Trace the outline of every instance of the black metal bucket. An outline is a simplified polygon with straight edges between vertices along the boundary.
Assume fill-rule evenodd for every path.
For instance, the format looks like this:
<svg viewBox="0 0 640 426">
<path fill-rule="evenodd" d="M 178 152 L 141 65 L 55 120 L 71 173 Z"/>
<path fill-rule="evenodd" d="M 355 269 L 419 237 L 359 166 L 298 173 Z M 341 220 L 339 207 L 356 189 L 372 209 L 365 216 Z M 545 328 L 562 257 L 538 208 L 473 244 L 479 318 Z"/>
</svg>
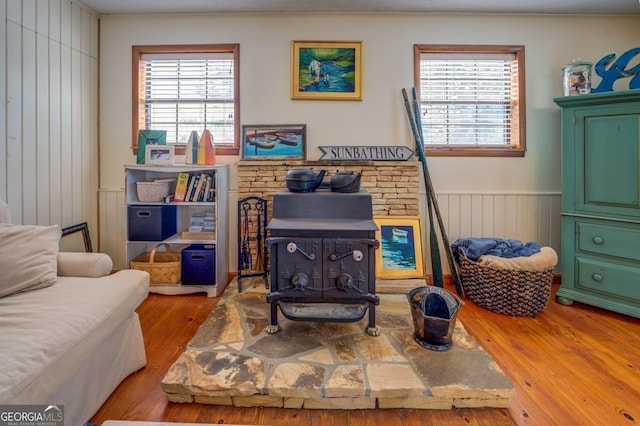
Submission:
<svg viewBox="0 0 640 426">
<path fill-rule="evenodd" d="M 453 344 L 452 338 L 458 310 L 465 303 L 453 293 L 443 288 L 432 286 L 424 286 L 412 289 L 407 294 L 411 309 L 411 313 L 414 327 L 414 339 L 425 348 L 437 351 L 444 351 L 450 349 Z"/>
</svg>

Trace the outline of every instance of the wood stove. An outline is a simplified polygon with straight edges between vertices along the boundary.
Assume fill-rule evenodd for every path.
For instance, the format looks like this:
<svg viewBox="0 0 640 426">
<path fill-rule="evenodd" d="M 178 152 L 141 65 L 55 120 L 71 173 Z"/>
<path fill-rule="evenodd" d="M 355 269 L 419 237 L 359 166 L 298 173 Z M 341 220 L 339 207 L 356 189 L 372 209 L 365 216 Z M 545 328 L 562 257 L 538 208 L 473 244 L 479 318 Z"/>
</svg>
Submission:
<svg viewBox="0 0 640 426">
<path fill-rule="evenodd" d="M 267 240 L 271 255 L 270 272 L 270 291 L 266 299 L 271 305 L 271 324 L 267 329 L 267 333 L 276 333 L 279 329 L 277 316 L 279 307 L 284 316 L 292 320 L 301 321 L 352 322 L 360 321 L 368 310 L 369 316 L 366 332 L 371 335 L 379 335 L 375 322 L 375 306 L 379 304 L 379 299 L 375 292 L 375 251 L 379 245 L 375 237 L 377 226 L 373 220 L 371 195 L 364 191 L 352 193 L 337 193 L 322 189 L 314 192 L 296 193 L 284 189 L 274 194 L 272 218 L 267 227 L 270 236 Z"/>
</svg>

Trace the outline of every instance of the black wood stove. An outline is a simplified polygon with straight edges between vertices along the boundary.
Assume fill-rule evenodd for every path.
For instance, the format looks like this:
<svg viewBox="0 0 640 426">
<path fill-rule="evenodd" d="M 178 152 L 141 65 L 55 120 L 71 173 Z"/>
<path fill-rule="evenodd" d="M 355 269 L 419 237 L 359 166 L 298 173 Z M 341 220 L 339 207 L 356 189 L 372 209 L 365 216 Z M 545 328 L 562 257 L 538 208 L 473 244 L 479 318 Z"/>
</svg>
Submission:
<svg viewBox="0 0 640 426">
<path fill-rule="evenodd" d="M 277 315 L 278 307 L 286 318 L 299 321 L 354 322 L 361 320 L 369 311 L 367 333 L 376 336 L 379 332 L 375 324 L 375 306 L 379 304 L 379 299 L 375 292 L 375 251 L 379 245 L 375 237 L 377 226 L 373 220 L 371 195 L 364 191 L 352 193 L 337 193 L 322 189 L 314 192 L 296 193 L 284 189 L 274 194 L 272 218 L 267 227 L 270 236 L 267 240 L 271 255 L 270 288 L 267 300 L 271 305 L 271 324 L 266 331 L 273 334 L 279 330 Z"/>
<path fill-rule="evenodd" d="M 375 252 L 379 245 L 375 237 L 377 226 L 373 220 L 371 196 L 368 192 L 339 193 L 321 189 L 315 192 L 297 193 L 283 189 L 273 196 L 273 214 L 268 226 L 269 236 L 267 240 L 271 255 L 271 285 L 267 300 L 271 305 L 271 324 L 267 329 L 267 333 L 275 333 L 280 329 L 278 322 L 278 307 L 286 318 L 297 321 L 353 322 L 360 321 L 368 310 L 369 318 L 366 333 L 375 336 L 379 334 L 375 317 L 375 306 L 379 304 L 379 299 L 375 292 L 376 275 Z"/>
</svg>

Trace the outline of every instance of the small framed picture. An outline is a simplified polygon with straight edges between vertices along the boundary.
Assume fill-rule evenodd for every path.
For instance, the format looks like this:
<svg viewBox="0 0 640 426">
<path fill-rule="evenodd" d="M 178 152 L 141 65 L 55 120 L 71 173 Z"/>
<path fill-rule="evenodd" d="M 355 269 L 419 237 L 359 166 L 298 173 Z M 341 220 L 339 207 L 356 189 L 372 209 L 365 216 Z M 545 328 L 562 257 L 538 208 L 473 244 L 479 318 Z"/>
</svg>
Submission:
<svg viewBox="0 0 640 426">
<path fill-rule="evenodd" d="M 63 228 L 59 244 L 59 251 L 64 252 L 93 252 L 87 221 L 79 224 Z"/>
<path fill-rule="evenodd" d="M 384 216 L 373 218 L 379 229 L 376 233 L 376 238 L 381 244 L 380 248 L 376 253 L 376 275 L 381 278 L 419 278 L 424 277 L 424 270 L 420 218 L 411 216 Z"/>
<path fill-rule="evenodd" d="M 137 164 L 144 164 L 146 156 L 146 147 L 149 146 L 162 145 L 166 145 L 166 130 L 140 130 L 138 135 L 137 148 Z"/>
<path fill-rule="evenodd" d="M 302 124 L 296 124 L 294 125 L 244 125 L 242 129 L 241 154 L 241 159 L 262 159 L 266 160 L 293 159 L 306 159 L 306 125 Z"/>
<path fill-rule="evenodd" d="M 147 146 L 145 154 L 145 164 L 174 164 L 174 146 L 168 146 L 164 145 L 162 146 L 158 145 L 156 146 Z"/>
</svg>

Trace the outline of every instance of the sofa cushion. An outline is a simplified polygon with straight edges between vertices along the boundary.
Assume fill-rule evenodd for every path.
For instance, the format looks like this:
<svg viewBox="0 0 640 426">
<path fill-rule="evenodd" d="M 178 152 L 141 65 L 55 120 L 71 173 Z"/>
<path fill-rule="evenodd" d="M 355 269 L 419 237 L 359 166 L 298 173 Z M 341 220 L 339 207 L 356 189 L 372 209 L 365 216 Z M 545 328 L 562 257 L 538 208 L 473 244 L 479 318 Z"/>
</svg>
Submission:
<svg viewBox="0 0 640 426">
<path fill-rule="evenodd" d="M 48 226 L 26 225 L 17 225 L 0 223 L 0 270 L 3 271 L 0 277 L 0 298 L 14 293 L 48 287 L 56 281 L 57 273 L 57 257 L 62 229 L 57 225 Z"/>
<path fill-rule="evenodd" d="M 45 403 L 47 396 L 60 386 L 87 357 L 99 348 L 112 332 L 129 318 L 149 293 L 149 275 L 141 271 L 123 270 L 114 274 L 99 278 L 60 277 L 55 285 L 35 291 L 17 293 L 0 299 L 0 335 L 2 339 L 0 352 L 0 404 L 18 403 L 22 404 Z"/>
<path fill-rule="evenodd" d="M 59 252 L 57 258 L 57 275 L 60 277 L 82 277 L 97 278 L 111 274 L 113 266 L 112 258 L 106 254 L 102 253 L 70 252 Z"/>
</svg>

